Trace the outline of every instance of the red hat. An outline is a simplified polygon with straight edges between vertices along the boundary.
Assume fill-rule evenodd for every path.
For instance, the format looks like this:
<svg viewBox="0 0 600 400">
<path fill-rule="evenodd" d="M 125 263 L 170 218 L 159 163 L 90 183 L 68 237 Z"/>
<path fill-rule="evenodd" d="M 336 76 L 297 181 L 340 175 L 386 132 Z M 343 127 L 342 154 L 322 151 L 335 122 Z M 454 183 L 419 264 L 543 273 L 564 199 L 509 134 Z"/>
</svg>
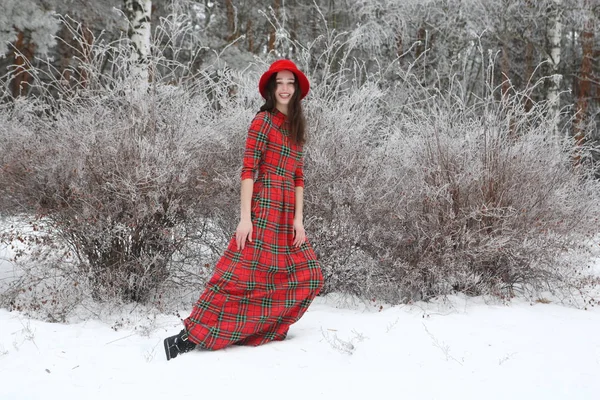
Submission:
<svg viewBox="0 0 600 400">
<path fill-rule="evenodd" d="M 302 71 L 300 71 L 292 61 L 285 59 L 279 60 L 272 63 L 268 70 L 261 77 L 259 81 L 259 90 L 263 98 L 266 99 L 267 93 L 267 83 L 272 75 L 284 70 L 287 70 L 293 73 L 298 81 L 301 94 L 301 99 L 305 97 L 308 94 L 310 86 L 309 81 Z"/>
</svg>

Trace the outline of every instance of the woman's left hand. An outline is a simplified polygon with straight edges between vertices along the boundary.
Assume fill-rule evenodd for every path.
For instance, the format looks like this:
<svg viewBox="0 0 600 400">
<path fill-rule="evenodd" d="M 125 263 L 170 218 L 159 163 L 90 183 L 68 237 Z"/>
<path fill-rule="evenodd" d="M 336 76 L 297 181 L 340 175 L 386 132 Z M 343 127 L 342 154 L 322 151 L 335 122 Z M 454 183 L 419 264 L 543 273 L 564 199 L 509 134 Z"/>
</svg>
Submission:
<svg viewBox="0 0 600 400">
<path fill-rule="evenodd" d="M 302 221 L 294 219 L 293 227 L 294 229 L 294 240 L 293 242 L 294 246 L 298 247 L 302 245 L 305 241 L 306 240 L 306 236 Z"/>
</svg>

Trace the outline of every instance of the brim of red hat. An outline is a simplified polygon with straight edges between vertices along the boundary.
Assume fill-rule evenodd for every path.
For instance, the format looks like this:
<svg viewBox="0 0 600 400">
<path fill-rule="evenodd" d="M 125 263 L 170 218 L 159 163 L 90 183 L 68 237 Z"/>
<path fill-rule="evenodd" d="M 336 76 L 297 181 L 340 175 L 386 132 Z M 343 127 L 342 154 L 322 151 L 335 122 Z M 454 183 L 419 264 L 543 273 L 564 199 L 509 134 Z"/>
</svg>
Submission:
<svg viewBox="0 0 600 400">
<path fill-rule="evenodd" d="M 287 65 L 283 65 L 277 66 L 271 68 L 262 75 L 259 81 L 259 90 L 262 97 L 266 99 L 267 92 L 267 84 L 271 76 L 281 71 L 287 70 L 293 73 L 298 81 L 302 99 L 307 95 L 310 89 L 310 85 L 308 80 L 304 73 L 298 69 L 293 66 Z"/>
</svg>

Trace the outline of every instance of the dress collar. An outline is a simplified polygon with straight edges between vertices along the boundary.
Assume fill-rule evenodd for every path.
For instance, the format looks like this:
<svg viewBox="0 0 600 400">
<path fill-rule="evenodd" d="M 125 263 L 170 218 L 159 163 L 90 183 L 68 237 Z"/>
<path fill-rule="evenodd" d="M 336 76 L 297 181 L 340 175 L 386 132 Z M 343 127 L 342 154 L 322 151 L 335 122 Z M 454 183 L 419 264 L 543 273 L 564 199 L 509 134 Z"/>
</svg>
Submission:
<svg viewBox="0 0 600 400">
<path fill-rule="evenodd" d="M 275 106 L 271 112 L 273 122 L 279 127 L 283 126 L 286 121 L 287 123 L 287 116 L 280 111 L 279 111 Z"/>
</svg>

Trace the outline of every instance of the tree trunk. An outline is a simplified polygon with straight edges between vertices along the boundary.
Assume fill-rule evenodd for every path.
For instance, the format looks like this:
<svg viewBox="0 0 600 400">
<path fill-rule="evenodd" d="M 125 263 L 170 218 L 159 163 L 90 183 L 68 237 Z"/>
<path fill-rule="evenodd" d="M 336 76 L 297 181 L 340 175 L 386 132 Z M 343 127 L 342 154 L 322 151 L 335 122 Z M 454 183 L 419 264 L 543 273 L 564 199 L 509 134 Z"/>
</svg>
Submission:
<svg viewBox="0 0 600 400">
<path fill-rule="evenodd" d="M 574 126 L 575 132 L 575 138 L 578 145 L 582 145 L 585 137 L 585 125 L 590 98 L 592 95 L 593 65 L 594 51 L 594 35 L 595 23 L 589 1 L 585 3 L 589 14 L 585 23 L 583 32 L 581 33 L 582 61 L 578 82 L 578 88 L 577 113 Z"/>
<path fill-rule="evenodd" d="M 297 6 L 295 0 L 290 0 L 290 3 L 288 3 L 288 9 L 290 9 L 292 17 L 290 33 L 290 39 L 293 43 L 297 42 L 299 37 L 298 32 L 300 27 L 298 21 L 297 13 L 294 12 Z M 291 46 L 289 53 L 289 57 L 294 60 L 297 46 Z"/>
<path fill-rule="evenodd" d="M 526 67 L 525 85 L 530 86 L 531 82 L 534 71 L 534 51 L 535 51 L 533 43 L 532 44 L 531 40 L 529 36 L 526 40 L 527 40 L 525 57 Z M 530 111 L 533 105 L 532 101 L 531 96 L 526 96 L 525 103 L 525 110 Z"/>
<path fill-rule="evenodd" d="M 149 75 L 148 66 L 148 57 L 150 49 L 151 19 L 152 0 L 124 0 L 124 11 L 129 21 L 128 35 L 135 50 L 132 55 L 132 74 L 142 82 L 147 83 Z"/>
<path fill-rule="evenodd" d="M 15 48 L 14 55 L 14 63 L 15 67 L 14 71 L 14 75 L 11 82 L 11 90 L 13 97 L 17 97 L 21 95 L 26 95 L 28 91 L 31 80 L 31 76 L 28 70 L 28 65 L 33 59 L 35 49 L 35 45 L 27 35 L 22 31 L 18 31 L 17 41 L 14 44 Z"/>
<path fill-rule="evenodd" d="M 508 45 L 509 40 L 510 39 L 506 38 L 501 45 L 501 64 L 502 82 L 501 91 L 502 97 L 506 96 L 510 88 L 511 83 L 510 82 L 510 58 L 509 54 Z"/>
<path fill-rule="evenodd" d="M 82 48 L 81 55 L 82 53 L 82 62 L 86 63 L 90 62 L 91 51 L 93 42 L 93 34 L 84 22 L 80 25 L 81 31 L 81 36 L 80 45 Z M 86 87 L 88 83 L 88 73 L 85 67 L 79 67 L 80 77 L 80 84 L 82 87 Z"/>
<path fill-rule="evenodd" d="M 329 7 L 328 12 L 327 14 L 329 18 L 329 22 L 328 23 L 330 28 L 335 29 L 337 29 L 338 25 L 336 7 L 335 0 L 329 0 Z"/>
<path fill-rule="evenodd" d="M 558 127 L 560 108 L 559 90 L 562 77 L 558 72 L 558 66 L 561 60 L 561 45 L 562 29 L 561 14 L 560 10 L 562 6 L 562 0 L 553 0 L 548 10 L 548 22 L 546 34 L 549 45 L 548 58 L 552 76 L 549 81 L 549 86 L 546 99 L 548 101 L 550 109 L 550 116 L 553 120 L 553 134 L 558 134 Z"/>
<path fill-rule="evenodd" d="M 536 25 L 529 22 L 525 30 L 525 71 L 524 88 L 529 89 L 532 82 L 533 76 L 535 70 L 534 61 L 535 50 L 534 41 L 534 36 L 536 29 Z M 529 95 L 525 96 L 524 105 L 525 110 L 529 112 L 533 106 L 533 102 L 531 94 L 530 92 Z M 529 12 L 535 9 L 535 5 L 534 0 L 525 0 L 525 4 Z"/>
<path fill-rule="evenodd" d="M 236 16 L 235 9 L 233 4 L 233 0 L 226 0 L 226 7 L 227 21 L 228 31 L 227 40 L 232 41 L 236 39 L 238 35 L 236 31 L 236 20 L 235 22 Z"/>
<path fill-rule="evenodd" d="M 63 23 L 59 34 L 61 40 L 58 40 L 57 43 L 58 52 L 60 57 L 59 62 L 60 71 L 61 75 L 61 84 L 64 86 L 70 86 L 71 84 L 72 72 L 71 68 L 72 54 L 72 46 L 73 44 L 71 40 L 72 34 L 70 30 L 65 23 Z"/>
<path fill-rule="evenodd" d="M 272 52 L 275 48 L 276 36 L 276 28 L 275 26 L 271 26 L 269 33 L 268 47 L 267 48 L 268 52 Z M 279 17 L 280 4 L 280 0 L 273 0 L 273 10 L 275 15 L 275 19 Z"/>
<path fill-rule="evenodd" d="M 402 35 L 402 32 L 399 27 L 398 30 L 396 34 L 396 53 L 397 57 L 400 57 L 403 53 L 404 47 Z"/>
<path fill-rule="evenodd" d="M 248 47 L 248 51 L 252 53 L 254 53 L 254 46 L 255 48 L 254 41 L 253 28 L 252 23 L 252 19 L 248 17 L 246 27 L 246 31 Z"/>
<path fill-rule="evenodd" d="M 427 33 L 426 28 L 422 26 L 418 29 L 417 34 L 417 39 L 419 42 L 415 47 L 415 58 L 419 58 L 423 53 L 426 49 L 427 41 Z"/>
</svg>

